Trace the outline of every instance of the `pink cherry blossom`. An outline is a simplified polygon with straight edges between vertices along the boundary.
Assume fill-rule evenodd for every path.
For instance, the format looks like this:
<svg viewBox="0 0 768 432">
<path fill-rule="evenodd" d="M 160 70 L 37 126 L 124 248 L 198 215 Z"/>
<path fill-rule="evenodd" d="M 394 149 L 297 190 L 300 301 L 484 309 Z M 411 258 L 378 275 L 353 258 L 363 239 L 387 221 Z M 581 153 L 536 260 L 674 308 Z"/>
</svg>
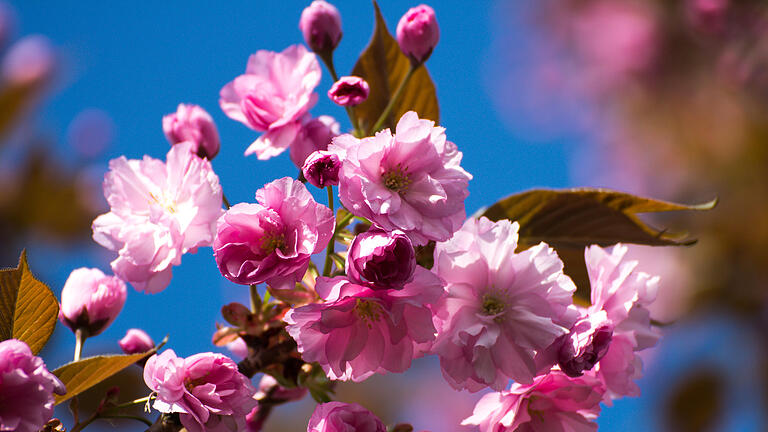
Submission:
<svg viewBox="0 0 768 432">
<path fill-rule="evenodd" d="M 216 237 L 213 245 L 215 258 L 221 272 L 227 279 L 239 284 L 255 284 L 265 282 L 278 289 L 293 287 L 304 275 L 308 267 L 310 256 L 325 249 L 335 227 L 333 214 L 329 208 L 316 202 L 305 186 L 300 182 L 286 177 L 271 182 L 255 193 L 258 204 L 240 203 L 230 208 L 219 220 Z"/>
<path fill-rule="evenodd" d="M 472 416 L 463 421 L 461 425 L 477 425 L 480 432 L 548 432 L 553 431 L 592 432 L 597 430 L 597 424 L 593 422 L 599 413 L 603 389 L 599 381 L 587 377 L 571 378 L 558 371 L 554 371 L 539 377 L 530 385 L 514 383 L 509 390 L 485 394 L 476 405 Z"/>
<path fill-rule="evenodd" d="M 317 101 L 318 96 L 314 91 L 321 78 L 321 69 L 314 54 L 308 51 L 302 45 L 293 45 L 279 53 L 265 50 L 258 51 L 249 58 L 245 74 L 239 76 L 223 87 L 220 93 L 220 106 L 227 116 L 244 124 L 250 128 L 265 133 L 245 150 L 245 156 L 255 153 L 259 159 L 264 160 L 280 154 L 296 140 L 302 128 L 302 118 Z"/>
<path fill-rule="evenodd" d="M 217 431 L 237 431 L 245 429 L 245 416 L 258 404 L 253 397 L 256 391 L 248 379 L 238 371 L 237 364 L 224 355 L 213 353 L 196 354 L 186 358 L 178 358 L 172 350 L 167 350 L 160 354 L 156 354 L 149 358 L 144 369 L 144 380 L 148 387 L 157 394 L 153 407 L 160 412 L 169 413 L 180 413 L 181 424 L 190 432 Z"/>
<path fill-rule="evenodd" d="M 356 403 L 328 402 L 329 403 L 318 404 L 313 413 L 309 421 L 307 432 L 386 432 L 386 428 L 382 422 L 376 416 L 366 409 Z"/>
<path fill-rule="evenodd" d="M 346 271 L 348 276 L 359 283 L 368 285 L 374 288 L 399 289 L 406 283 L 411 281 L 417 265 L 413 246 L 409 238 L 400 230 L 389 232 L 373 227 L 366 232 L 359 234 L 354 238 L 349 247 L 346 264 Z"/>
<path fill-rule="evenodd" d="M 609 249 L 603 249 L 598 246 L 591 246 L 585 250 L 585 259 L 590 279 L 592 304 L 586 311 L 587 317 L 602 314 L 614 325 L 613 335 L 607 352 L 594 369 L 594 374 L 604 382 L 607 389 L 606 398 L 614 399 L 621 396 L 639 396 L 639 389 L 633 381 L 641 376 L 642 362 L 635 352 L 654 346 L 660 337 L 658 332 L 651 324 L 650 315 L 647 306 L 655 300 L 659 278 L 637 270 L 638 261 L 625 261 L 627 247 L 619 244 Z"/>
<path fill-rule="evenodd" d="M 308 156 L 302 169 L 302 173 L 307 181 L 314 186 L 322 189 L 329 186 L 338 185 L 339 179 L 339 173 L 341 166 L 341 161 L 336 153 L 325 151 L 316 151 Z"/>
<path fill-rule="evenodd" d="M 218 132 L 214 122 L 210 114 L 201 107 L 193 104 L 179 104 L 176 112 L 164 116 L 162 120 L 162 127 L 168 141 L 172 144 L 176 144 L 187 141 L 193 142 L 195 145 L 192 150 L 199 156 L 211 160 L 218 154 L 220 147 L 220 141 Z"/>
<path fill-rule="evenodd" d="M 154 347 L 155 343 L 147 333 L 140 329 L 132 328 L 127 331 L 126 334 L 118 343 L 122 351 L 126 354 L 131 354 L 140 353 L 148 351 Z"/>
<path fill-rule="evenodd" d="M 64 384 L 54 375 L 48 371 L 45 364 L 41 358 L 33 355 L 26 343 L 16 339 L 8 339 L 0 343 L 0 431 L 31 432 L 37 432 L 52 417 L 54 410 L 54 394 L 65 394 Z"/>
<path fill-rule="evenodd" d="M 338 152 L 343 162 L 340 178 L 339 191 L 341 202 L 354 214 L 368 219 L 387 231 L 399 229 L 407 233 L 415 244 L 420 245 L 432 240 L 445 241 L 460 227 L 465 218 L 464 200 L 468 195 L 468 181 L 473 177 L 460 166 L 462 155 L 453 143 L 446 140 L 444 128 L 435 126 L 433 121 L 419 119 L 417 114 L 411 111 L 403 115 L 396 127 L 396 135 L 392 135 L 389 129 L 378 132 L 374 137 L 359 139 L 347 134 L 335 138 L 328 150 Z"/>
<path fill-rule="evenodd" d="M 284 318 L 288 332 L 297 342 L 299 351 L 306 362 L 319 362 L 330 379 L 362 381 L 375 373 L 403 372 L 410 367 L 412 359 L 422 355 L 425 347 L 434 340 L 435 331 L 429 306 L 438 300 L 443 293 L 442 282 L 437 276 L 418 266 L 412 280 L 401 289 L 374 289 L 359 284 L 344 277 L 318 278 L 315 290 L 326 302 L 306 305 L 289 311 Z"/>
<path fill-rule="evenodd" d="M 296 138 L 290 148 L 290 158 L 294 164 L 301 170 L 308 156 L 315 151 L 326 151 L 333 138 L 339 135 L 340 127 L 339 123 L 331 116 L 323 115 L 316 118 L 305 120 L 302 124 L 301 130 Z"/>
<path fill-rule="evenodd" d="M 469 219 L 450 241 L 436 244 L 434 271 L 446 281 L 447 297 L 437 305 L 438 335 L 432 351 L 439 356 L 444 377 L 455 389 L 467 389 L 474 392 L 489 386 L 496 390 L 504 388 L 510 379 L 526 384 L 531 384 L 538 368 L 534 360 L 535 355 L 548 347 L 560 336 L 566 334 L 579 314 L 572 304 L 572 295 L 576 288 L 572 281 L 563 273 L 563 264 L 553 249 L 542 243 L 519 253 L 514 252 L 518 245 L 518 224 L 504 220 L 494 223 L 483 217 L 479 220 Z"/>
<path fill-rule="evenodd" d="M 135 289 L 152 293 L 160 292 L 169 284 L 172 274 L 172 266 L 180 264 L 182 255 L 197 248 L 211 245 L 215 234 L 216 222 L 221 214 L 222 191 L 218 179 L 209 162 L 194 155 L 192 151 L 193 143 L 186 142 L 172 146 L 165 162 L 145 156 L 143 160 L 128 160 L 124 156 L 110 161 L 110 170 L 104 179 L 104 193 L 111 208 L 110 212 L 97 217 L 92 224 L 94 241 L 109 249 L 118 252 L 118 256 L 111 264 L 113 272 L 122 279 L 132 284 Z"/>
<path fill-rule="evenodd" d="M 115 276 L 107 276 L 97 268 L 79 268 L 71 272 L 63 287 L 61 297 L 61 307 L 59 311 L 59 320 L 73 331 L 80 329 L 84 331 L 86 337 L 98 335 L 113 322 L 122 309 L 126 299 L 126 287 L 124 282 Z"/>
</svg>

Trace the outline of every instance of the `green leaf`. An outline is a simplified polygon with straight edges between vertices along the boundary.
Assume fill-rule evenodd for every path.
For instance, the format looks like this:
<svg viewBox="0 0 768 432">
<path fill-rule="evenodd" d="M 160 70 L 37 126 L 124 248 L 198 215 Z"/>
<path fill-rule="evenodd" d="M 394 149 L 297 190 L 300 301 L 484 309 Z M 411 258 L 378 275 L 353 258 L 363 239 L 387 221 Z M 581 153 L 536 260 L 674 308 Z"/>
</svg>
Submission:
<svg viewBox="0 0 768 432">
<path fill-rule="evenodd" d="M 43 283 L 36 279 L 30 271 L 27 263 L 26 252 L 22 251 L 18 268 L 0 270 L 0 340 L 14 338 L 24 341 L 30 348 L 32 352 L 36 354 L 44 347 L 54 330 L 59 310 L 57 299 L 51 290 Z"/>
<path fill-rule="evenodd" d="M 516 194 L 503 199 L 485 210 L 482 215 L 492 220 L 508 219 L 520 223 L 519 251 L 544 241 L 556 249 L 565 266 L 565 271 L 574 281 L 579 289 L 577 297 L 589 299 L 589 281 L 584 260 L 584 248 L 595 243 L 603 247 L 619 243 L 628 243 L 657 246 L 690 245 L 697 242 L 686 234 L 656 229 L 637 218 L 637 213 L 647 213 L 692 210 L 708 210 L 716 206 L 716 200 L 698 205 L 686 205 L 640 197 L 625 193 L 604 189 L 575 188 L 562 190 L 537 189 Z"/>
<path fill-rule="evenodd" d="M 67 394 L 61 396 L 57 395 L 54 403 L 57 405 L 77 395 L 103 381 L 142 359 L 156 352 L 156 348 L 147 352 L 128 355 L 112 355 L 91 357 L 83 359 L 79 361 L 69 363 L 58 368 L 52 372 L 66 385 Z"/>
<path fill-rule="evenodd" d="M 365 102 L 353 108 L 354 112 L 363 131 L 369 130 L 382 113 L 410 68 L 410 61 L 401 51 L 397 42 L 390 34 L 377 3 L 374 0 L 375 20 L 375 28 L 371 40 L 353 68 L 352 75 L 363 77 L 370 84 L 370 93 Z M 397 121 L 404 113 L 412 110 L 417 112 L 420 118 L 430 119 L 439 124 L 439 110 L 435 87 L 425 66 L 421 65 L 414 73 L 399 99 L 394 106 L 388 119 L 384 122 L 383 127 L 393 128 Z"/>
</svg>

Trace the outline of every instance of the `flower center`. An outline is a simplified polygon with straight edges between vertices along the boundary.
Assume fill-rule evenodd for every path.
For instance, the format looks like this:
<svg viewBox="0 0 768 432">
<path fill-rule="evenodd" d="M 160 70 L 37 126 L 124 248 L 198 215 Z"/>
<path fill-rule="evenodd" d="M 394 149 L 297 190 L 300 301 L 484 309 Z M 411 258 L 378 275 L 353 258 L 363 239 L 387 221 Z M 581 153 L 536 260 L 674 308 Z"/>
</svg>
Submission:
<svg viewBox="0 0 768 432">
<path fill-rule="evenodd" d="M 163 208 L 170 213 L 176 213 L 176 201 L 166 196 L 164 193 L 159 196 L 155 195 L 156 194 L 150 192 L 150 205 L 154 203 L 159 205 Z"/>
<path fill-rule="evenodd" d="M 273 232 L 266 235 L 262 240 L 260 244 L 260 248 L 264 254 L 268 254 L 272 253 L 275 249 L 282 249 L 285 245 L 285 237 L 283 233 Z"/>
<path fill-rule="evenodd" d="M 400 163 L 393 168 L 391 168 L 383 174 L 382 178 L 384 182 L 385 187 L 395 192 L 400 192 L 406 189 L 411 182 L 405 169 L 404 170 Z"/>
<path fill-rule="evenodd" d="M 373 323 L 379 321 L 381 318 L 381 313 L 384 309 L 378 303 L 371 301 L 358 298 L 356 301 L 355 310 L 357 314 L 367 325 L 370 330 Z"/>
<path fill-rule="evenodd" d="M 482 298 L 482 314 L 489 316 L 495 316 L 503 313 L 506 307 L 506 304 L 495 296 L 489 294 L 485 294 Z"/>
</svg>

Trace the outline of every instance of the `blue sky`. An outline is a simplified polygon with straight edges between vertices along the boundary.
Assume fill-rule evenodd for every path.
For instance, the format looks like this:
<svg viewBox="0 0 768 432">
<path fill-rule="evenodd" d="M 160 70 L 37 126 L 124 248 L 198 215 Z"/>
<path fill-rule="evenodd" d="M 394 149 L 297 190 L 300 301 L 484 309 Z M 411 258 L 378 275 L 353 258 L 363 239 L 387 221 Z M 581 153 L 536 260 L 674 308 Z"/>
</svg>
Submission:
<svg viewBox="0 0 768 432">
<path fill-rule="evenodd" d="M 108 159 L 122 155 L 139 159 L 145 154 L 162 159 L 169 148 L 161 129 L 161 116 L 173 111 L 179 102 L 200 104 L 213 115 L 222 139 L 222 151 L 212 163 L 231 202 L 252 201 L 255 190 L 275 178 L 297 174 L 286 153 L 266 162 L 241 154 L 258 135 L 243 125 L 225 117 L 218 106 L 218 92 L 222 86 L 244 71 L 247 56 L 259 49 L 281 50 L 302 40 L 297 21 L 306 2 L 292 1 L 151 2 L 59 2 L 28 0 L 11 3 L 18 13 L 18 34 L 44 33 L 61 49 L 64 66 L 58 89 L 34 121 L 47 136 L 63 137 L 70 122 L 83 109 L 97 108 L 110 114 L 115 126 L 115 139 L 94 169 L 105 171 Z M 525 52 L 535 50 L 520 21 L 504 21 L 517 7 L 503 2 L 434 1 L 442 37 L 427 65 L 436 84 L 441 110 L 441 121 L 449 137 L 464 152 L 463 167 L 474 175 L 466 204 L 468 214 L 508 194 L 535 186 L 570 187 L 569 156 L 584 138 L 577 129 L 566 127 L 544 139 L 540 130 L 499 113 L 494 107 L 494 80 L 505 77 L 506 70 L 498 62 L 502 50 Z M 169 334 L 169 344 L 180 356 L 213 349 L 210 339 L 222 305 L 236 300 L 247 304 L 247 289 L 224 281 L 217 269 L 209 247 L 184 257 L 169 288 L 157 295 L 146 295 L 130 290 L 124 311 L 107 331 L 86 343 L 85 355 L 118 351 L 116 341 L 131 327 L 141 327 L 157 340 Z M 83 266 L 98 267 L 108 272 L 111 255 L 86 239 L 78 254 L 45 242 L 29 245 L 30 267 L 58 293 L 71 269 Z M 338 72 L 347 74 L 372 34 L 373 13 L 369 1 L 335 1 L 342 14 L 344 35 L 335 57 Z M 51 369 L 71 359 L 73 335 L 59 325 L 50 346 L 43 353 Z M 331 114 L 348 127 L 344 111 L 323 96 L 332 83 L 325 70 L 313 115 Z M 391 30 L 413 1 L 387 0 L 380 5 Z M 623 402 L 606 411 L 606 425 L 621 425 L 620 419 L 641 407 L 640 402 Z M 56 150 L 64 160 L 77 163 L 64 139 L 60 139 Z M 499 30 L 512 35 L 501 47 L 498 42 Z M 561 124 L 569 125 L 566 115 Z"/>
</svg>

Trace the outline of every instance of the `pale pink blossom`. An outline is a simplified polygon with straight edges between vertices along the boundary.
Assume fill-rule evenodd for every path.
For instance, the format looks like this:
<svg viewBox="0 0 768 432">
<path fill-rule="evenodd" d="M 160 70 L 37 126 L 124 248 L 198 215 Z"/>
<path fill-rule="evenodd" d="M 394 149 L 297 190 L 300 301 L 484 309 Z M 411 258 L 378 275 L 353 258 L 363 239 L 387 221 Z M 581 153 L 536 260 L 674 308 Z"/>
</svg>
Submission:
<svg viewBox="0 0 768 432">
<path fill-rule="evenodd" d="M 314 51 L 320 53 L 326 53 L 334 50 L 342 38 L 341 19 L 339 12 L 335 6 L 322 0 L 316 0 L 303 10 L 300 18 L 299 27 L 303 35 L 306 44 Z"/>
<path fill-rule="evenodd" d="M 86 337 L 98 335 L 112 323 L 123 308 L 127 296 L 125 283 L 117 277 L 105 275 L 101 270 L 93 268 L 78 268 L 71 272 L 63 287 L 61 297 L 61 307 L 59 311 L 59 320 L 73 331 L 80 329 L 84 332 Z"/>
<path fill-rule="evenodd" d="M 332 86 L 328 92 L 328 96 L 335 104 L 342 106 L 354 106 L 358 105 L 366 100 L 370 91 L 369 85 L 363 78 L 355 76 L 345 76 L 338 79 Z"/>
<path fill-rule="evenodd" d="M 379 418 L 366 409 L 355 403 L 329 402 L 317 405 L 309 421 L 307 432 L 386 432 L 386 428 Z"/>
<path fill-rule="evenodd" d="M 323 115 L 316 118 L 309 119 L 304 121 L 300 132 L 290 147 L 290 158 L 294 164 L 301 170 L 308 156 L 315 151 L 326 151 L 333 138 L 339 135 L 340 129 L 339 123 L 332 116 Z"/>
<path fill-rule="evenodd" d="M 422 355 L 425 347 L 434 340 L 435 334 L 430 307 L 443 294 L 442 281 L 424 268 L 418 267 L 411 281 L 401 289 L 373 289 L 350 280 L 346 277 L 318 278 L 315 290 L 325 302 L 306 305 L 289 311 L 284 318 L 288 332 L 297 342 L 299 351 L 306 362 L 319 362 L 330 379 L 362 381 L 375 373 L 383 374 L 388 372 L 401 373 L 409 368 L 413 359 Z"/>
<path fill-rule="evenodd" d="M 5 86 L 22 87 L 30 87 L 43 85 L 52 78 L 56 67 L 56 57 L 55 50 L 48 38 L 42 35 L 29 35 L 12 44 L 3 56 L 0 65 L 0 80 Z"/>
<path fill-rule="evenodd" d="M 215 258 L 222 275 L 233 282 L 246 285 L 265 282 L 277 289 L 290 288 L 303 277 L 308 267 L 310 256 L 323 250 L 330 239 L 335 226 L 333 213 L 329 208 L 316 202 L 305 186 L 300 182 L 287 177 L 271 182 L 256 192 L 257 204 L 241 203 L 230 208 L 219 220 L 216 237 L 213 244 Z"/>
<path fill-rule="evenodd" d="M 460 166 L 462 154 L 452 142 L 446 140 L 444 127 L 434 127 L 434 122 L 417 118 L 418 114 L 412 111 L 403 115 L 396 126 L 396 135 L 392 135 L 389 129 L 378 132 L 374 137 L 359 139 L 347 134 L 335 138 L 328 150 L 339 153 L 343 161 L 339 187 L 340 198 L 345 207 L 356 215 L 367 218 L 385 230 L 401 229 L 418 245 L 425 244 L 430 240 L 445 241 L 460 227 L 466 217 L 464 201 L 468 194 L 468 181 L 473 177 Z"/>
<path fill-rule="evenodd" d="M 26 343 L 16 339 L 8 339 L 0 343 L 0 431 L 31 432 L 38 432 L 54 413 L 54 394 L 65 394 L 64 384 L 54 375 L 48 371 L 45 364 L 41 358 L 33 355 Z"/>
<path fill-rule="evenodd" d="M 126 354 L 131 354 L 147 352 L 148 351 L 155 347 L 155 343 L 147 333 L 140 329 L 132 328 L 127 331 L 126 334 L 118 343 L 122 351 Z"/>
<path fill-rule="evenodd" d="M 249 379 L 238 371 L 237 364 L 224 355 L 213 353 L 196 354 L 186 358 L 178 358 L 172 350 L 167 350 L 160 354 L 156 354 L 149 358 L 144 369 L 144 382 L 157 396 L 152 406 L 157 410 L 166 413 L 179 413 L 182 425 L 190 432 L 215 431 L 239 431 L 245 429 L 245 416 L 258 404 L 253 397 L 256 392 Z"/>
<path fill-rule="evenodd" d="M 227 116 L 244 124 L 250 128 L 265 133 L 247 148 L 244 155 L 256 154 L 258 158 L 264 160 L 280 154 L 294 142 L 300 134 L 302 127 L 302 118 L 317 101 L 318 96 L 314 91 L 321 78 L 321 69 L 314 54 L 308 51 L 302 45 L 292 45 L 280 53 L 263 50 L 258 51 L 249 58 L 245 74 L 239 76 L 223 87 L 220 93 L 220 106 Z"/>
<path fill-rule="evenodd" d="M 597 430 L 597 424 L 593 422 L 599 414 L 602 391 L 601 382 L 588 377 L 571 378 L 557 370 L 539 377 L 530 385 L 514 383 L 509 390 L 485 394 L 476 405 L 472 416 L 463 421 L 462 425 L 477 425 L 480 432 L 546 432 L 557 431 L 580 432 L 592 432 Z"/>
<path fill-rule="evenodd" d="M 194 252 L 197 248 L 211 245 L 215 234 L 216 222 L 221 214 L 222 189 L 209 161 L 195 156 L 192 151 L 193 143 L 186 142 L 172 146 L 165 162 L 145 156 L 143 160 L 128 160 L 124 156 L 110 161 L 110 171 L 106 174 L 104 182 L 104 193 L 112 211 L 96 218 L 93 223 L 93 237 L 95 241 L 108 249 L 118 252 L 118 256 L 111 264 L 114 273 L 140 291 L 155 293 L 162 291 L 171 282 L 172 266 L 180 264 L 182 255 L 187 252 Z"/>
<path fill-rule="evenodd" d="M 220 148 L 220 141 L 218 132 L 214 122 L 210 114 L 201 107 L 193 104 L 179 104 L 176 112 L 164 116 L 162 120 L 162 127 L 168 141 L 172 144 L 188 141 L 195 144 L 192 151 L 200 157 L 204 157 L 210 160 L 214 158 L 218 153 Z"/>
<path fill-rule="evenodd" d="M 431 54 L 439 39 L 439 27 L 437 23 L 434 10 L 429 6 L 423 4 L 410 9 L 403 15 L 398 23 L 396 30 L 397 39 L 402 52 L 414 62 L 419 64 L 426 60 Z"/>
<path fill-rule="evenodd" d="M 503 220 L 494 223 L 483 217 L 478 220 L 470 218 L 451 240 L 436 245 L 434 271 L 446 281 L 447 297 L 435 307 L 439 333 L 432 351 L 439 356 L 444 377 L 455 389 L 467 389 L 474 392 L 489 386 L 496 390 L 505 388 L 510 378 L 526 385 L 531 383 L 538 369 L 534 359 L 537 353 L 547 348 L 559 337 L 567 333 L 579 315 L 572 303 L 572 295 L 576 288 L 572 281 L 563 272 L 563 264 L 553 249 L 542 243 L 519 253 L 514 252 L 518 245 L 518 224 Z"/>
</svg>

